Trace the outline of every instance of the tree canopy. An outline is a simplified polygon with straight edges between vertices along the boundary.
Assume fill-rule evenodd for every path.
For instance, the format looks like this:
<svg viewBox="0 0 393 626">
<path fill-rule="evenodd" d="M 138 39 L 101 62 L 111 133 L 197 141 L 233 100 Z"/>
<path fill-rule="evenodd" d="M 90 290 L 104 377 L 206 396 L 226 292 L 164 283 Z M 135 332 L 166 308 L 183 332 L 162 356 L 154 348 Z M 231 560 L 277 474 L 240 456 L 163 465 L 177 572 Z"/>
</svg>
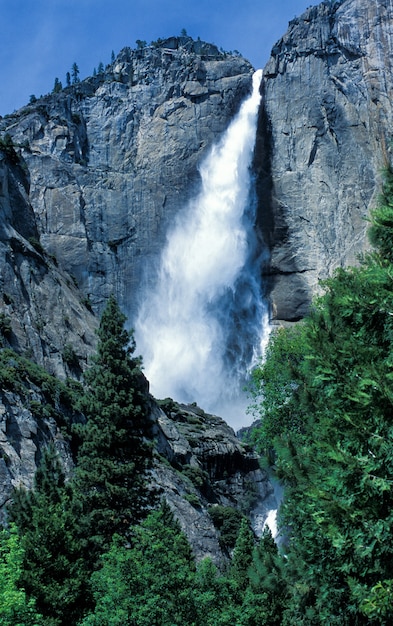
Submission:
<svg viewBox="0 0 393 626">
<path fill-rule="evenodd" d="M 393 406 L 393 256 L 393 173 L 388 170 L 380 207 L 372 212 L 370 234 L 375 250 L 362 258 L 359 267 L 338 270 L 325 284 L 325 293 L 315 302 L 309 317 L 294 328 L 279 330 L 272 340 L 265 363 L 258 368 L 254 376 L 263 424 L 254 437 L 261 449 L 273 449 L 278 474 L 286 486 L 284 503 L 281 512 L 281 527 L 290 537 L 286 558 L 287 579 L 291 588 L 283 624 L 349 624 L 387 623 L 393 617 L 393 605 L 385 600 L 392 599 L 393 557 L 392 530 L 393 514 L 393 426 L 391 417 Z"/>
</svg>

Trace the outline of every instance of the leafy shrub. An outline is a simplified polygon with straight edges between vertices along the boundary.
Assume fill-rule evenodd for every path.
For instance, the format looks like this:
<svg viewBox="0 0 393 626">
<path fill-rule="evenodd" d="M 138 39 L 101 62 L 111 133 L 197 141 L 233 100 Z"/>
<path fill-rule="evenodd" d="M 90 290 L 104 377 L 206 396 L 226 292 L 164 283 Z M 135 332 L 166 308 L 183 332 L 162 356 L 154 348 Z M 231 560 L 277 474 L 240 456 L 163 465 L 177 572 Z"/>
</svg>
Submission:
<svg viewBox="0 0 393 626">
<path fill-rule="evenodd" d="M 208 511 L 215 527 L 220 532 L 220 543 L 223 547 L 232 548 L 234 547 L 237 539 L 242 521 L 244 517 L 241 512 L 237 509 L 220 505 L 216 505 L 209 508 Z"/>
<path fill-rule="evenodd" d="M 208 480 L 208 474 L 199 467 L 195 467 L 187 465 L 182 468 L 182 474 L 186 476 L 192 483 L 196 488 L 201 489 L 205 485 Z"/>
</svg>

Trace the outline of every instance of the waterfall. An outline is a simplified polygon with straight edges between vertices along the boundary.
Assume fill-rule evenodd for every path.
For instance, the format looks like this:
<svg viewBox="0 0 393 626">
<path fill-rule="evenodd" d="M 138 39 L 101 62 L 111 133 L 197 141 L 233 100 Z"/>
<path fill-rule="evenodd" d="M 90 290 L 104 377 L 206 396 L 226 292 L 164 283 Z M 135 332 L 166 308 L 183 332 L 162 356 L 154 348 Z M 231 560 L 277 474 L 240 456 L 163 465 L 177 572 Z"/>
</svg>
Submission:
<svg viewBox="0 0 393 626">
<path fill-rule="evenodd" d="M 261 294 L 261 255 L 254 227 L 255 221 L 256 199 L 250 168 L 254 149 L 262 72 L 258 70 L 253 76 L 253 91 L 246 99 L 222 138 L 213 147 L 199 168 L 201 179 L 201 191 L 178 215 L 168 235 L 154 288 L 144 296 L 135 324 L 135 335 L 138 352 L 142 354 L 146 376 L 150 382 L 152 394 L 158 398 L 171 397 L 180 402 L 195 402 L 206 411 L 221 415 L 236 429 L 249 422 L 244 414 L 247 400 L 243 390 L 247 373 L 267 340 L 268 330 L 267 312 Z"/>
</svg>

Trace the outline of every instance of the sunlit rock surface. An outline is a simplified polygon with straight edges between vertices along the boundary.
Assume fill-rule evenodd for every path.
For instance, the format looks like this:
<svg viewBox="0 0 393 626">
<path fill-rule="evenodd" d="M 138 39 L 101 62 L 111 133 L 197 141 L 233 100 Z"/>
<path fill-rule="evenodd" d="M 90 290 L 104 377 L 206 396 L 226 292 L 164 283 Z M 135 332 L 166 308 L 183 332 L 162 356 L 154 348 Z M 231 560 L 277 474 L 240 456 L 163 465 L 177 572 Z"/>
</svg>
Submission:
<svg viewBox="0 0 393 626">
<path fill-rule="evenodd" d="M 345 0 L 341 2 L 324 2 L 307 10 L 302 16 L 291 21 L 287 32 L 273 48 L 271 57 L 264 71 L 263 92 L 263 107 L 260 116 L 257 150 L 258 181 L 260 200 L 260 224 L 272 253 L 267 273 L 270 277 L 272 317 L 277 319 L 296 320 L 304 315 L 320 280 L 330 275 L 336 267 L 356 263 L 358 254 L 367 247 L 365 219 L 377 200 L 381 171 L 391 156 L 393 76 L 393 6 L 389 0 Z"/>
<path fill-rule="evenodd" d="M 95 311 L 100 311 L 110 293 L 114 292 L 122 309 L 131 314 L 135 311 L 137 294 L 142 283 L 152 280 L 153 261 L 164 244 L 167 228 L 178 211 L 183 207 L 199 182 L 197 165 L 212 143 L 225 129 L 251 87 L 253 68 L 243 57 L 222 54 L 215 46 L 184 37 L 166 40 L 157 47 L 152 46 L 139 50 L 124 49 L 104 73 L 41 99 L 0 122 L 0 130 L 9 133 L 22 150 L 30 181 L 29 199 L 35 214 L 42 245 L 48 253 L 55 256 L 60 267 L 72 274 L 84 295 L 89 297 Z"/>
</svg>

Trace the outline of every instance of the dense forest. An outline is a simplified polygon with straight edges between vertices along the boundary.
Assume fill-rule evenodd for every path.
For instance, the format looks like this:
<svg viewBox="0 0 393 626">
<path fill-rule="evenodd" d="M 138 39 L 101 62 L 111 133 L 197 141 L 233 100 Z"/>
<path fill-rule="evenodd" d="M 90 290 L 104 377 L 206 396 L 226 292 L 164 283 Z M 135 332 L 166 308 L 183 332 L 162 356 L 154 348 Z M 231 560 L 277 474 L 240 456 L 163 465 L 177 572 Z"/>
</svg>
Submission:
<svg viewBox="0 0 393 626">
<path fill-rule="evenodd" d="M 227 567 L 219 569 L 208 559 L 196 564 L 189 545 L 167 504 L 153 490 L 148 476 L 153 453 L 147 409 L 148 390 L 131 334 L 124 329 L 125 319 L 114 298 L 110 298 L 101 319 L 96 355 L 82 385 L 63 386 L 53 381 L 51 390 L 66 397 L 75 415 L 84 416 L 65 425 L 76 461 L 74 474 L 68 480 L 54 447 L 49 447 L 43 457 L 31 491 L 16 490 L 9 511 L 9 526 L 2 530 L 0 540 L 0 622 L 5 626 L 117 625 L 144 626 L 264 626 L 389 624 L 393 618 L 392 482 L 393 478 L 393 171 L 387 171 L 380 206 L 371 213 L 369 235 L 373 248 L 354 268 L 340 269 L 323 286 L 323 294 L 315 301 L 308 317 L 295 325 L 274 332 L 264 361 L 253 373 L 253 409 L 261 424 L 252 430 L 253 443 L 265 457 L 284 486 L 285 496 L 279 514 L 280 536 L 276 545 L 268 529 L 256 540 L 245 517 L 242 521 Z M 15 364 L 18 357 L 2 349 L 0 379 L 3 386 L 15 384 Z"/>
</svg>

